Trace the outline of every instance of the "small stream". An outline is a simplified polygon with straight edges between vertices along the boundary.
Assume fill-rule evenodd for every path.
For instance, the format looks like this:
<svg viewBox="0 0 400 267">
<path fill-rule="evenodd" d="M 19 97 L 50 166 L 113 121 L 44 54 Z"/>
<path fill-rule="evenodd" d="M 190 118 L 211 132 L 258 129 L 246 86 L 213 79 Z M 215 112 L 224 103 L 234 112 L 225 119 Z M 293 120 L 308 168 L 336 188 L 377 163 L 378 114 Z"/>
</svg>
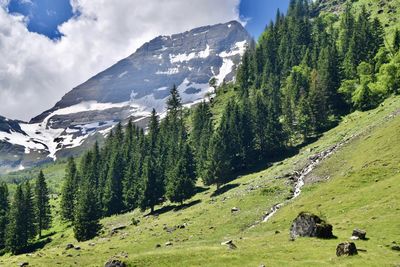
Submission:
<svg viewBox="0 0 400 267">
<path fill-rule="evenodd" d="M 281 203 L 275 204 L 262 218 L 262 222 L 267 222 L 270 218 L 274 216 L 277 211 L 286 204 L 291 201 L 297 198 L 302 192 L 302 188 L 305 184 L 304 180 L 307 175 L 315 169 L 315 167 L 319 165 L 323 160 L 327 158 L 331 155 L 336 152 L 337 149 L 349 141 L 353 137 L 350 137 L 335 145 L 330 148 L 315 155 L 310 157 L 308 162 L 306 166 L 299 171 L 296 171 L 292 174 L 290 179 L 294 180 L 294 188 L 293 193 L 291 198 Z"/>
</svg>

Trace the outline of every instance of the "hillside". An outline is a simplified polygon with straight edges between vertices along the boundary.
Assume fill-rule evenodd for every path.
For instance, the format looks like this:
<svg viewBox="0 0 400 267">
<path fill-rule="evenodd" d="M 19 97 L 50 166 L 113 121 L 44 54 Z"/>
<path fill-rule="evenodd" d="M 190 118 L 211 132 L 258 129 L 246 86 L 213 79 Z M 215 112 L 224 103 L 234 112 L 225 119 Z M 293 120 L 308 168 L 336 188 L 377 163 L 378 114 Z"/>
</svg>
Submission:
<svg viewBox="0 0 400 267">
<path fill-rule="evenodd" d="M 301 149 L 298 155 L 276 163 L 266 170 L 239 177 L 222 188 L 220 193 L 216 194 L 215 187 L 199 187 L 200 192 L 182 208 L 167 203 L 156 209 L 157 216 L 149 216 L 138 211 L 103 219 L 104 231 L 98 238 L 79 244 L 80 250 L 64 250 L 68 242 L 77 245 L 70 228 L 58 221 L 52 236 L 53 241 L 37 252 L 15 256 L 2 256 L 0 262 L 6 266 L 13 266 L 20 262 L 27 261 L 33 266 L 102 266 L 106 260 L 114 256 L 127 262 L 132 266 L 241 266 L 257 266 L 261 264 L 268 266 L 361 266 L 393 266 L 399 263 L 398 252 L 391 250 L 392 242 L 400 243 L 399 223 L 400 219 L 398 195 L 400 174 L 399 158 L 400 142 L 398 133 L 400 128 L 400 97 L 389 99 L 376 109 L 366 112 L 357 112 L 345 117 L 340 125 L 326 133 L 317 141 Z M 291 186 L 285 175 L 303 167 L 309 157 L 349 138 L 348 143 L 314 169 L 306 178 L 306 184 L 300 197 L 288 203 L 267 222 L 260 223 L 261 217 L 276 203 L 280 203 L 290 196 Z M 289 229 L 291 222 L 302 211 L 310 211 L 325 217 L 333 226 L 333 232 L 339 238 L 331 240 L 304 238 L 289 242 Z M 368 241 L 356 241 L 357 247 L 367 250 L 352 258 L 336 258 L 335 253 L 336 244 L 349 239 L 353 227 L 367 230 Z M 237 247 L 235 251 L 219 244 L 231 238 Z M 121 225 L 128 226 L 113 235 L 109 235 L 112 228 Z M 239 207 L 238 213 L 231 213 L 231 207 Z M 140 221 L 137 226 L 131 224 L 133 219 Z M 185 224 L 185 229 L 173 228 Z M 171 242 L 172 246 L 166 247 L 165 242 Z M 156 244 L 160 244 L 162 248 L 156 248 Z M 44 170 L 49 175 L 51 170 Z"/>
</svg>

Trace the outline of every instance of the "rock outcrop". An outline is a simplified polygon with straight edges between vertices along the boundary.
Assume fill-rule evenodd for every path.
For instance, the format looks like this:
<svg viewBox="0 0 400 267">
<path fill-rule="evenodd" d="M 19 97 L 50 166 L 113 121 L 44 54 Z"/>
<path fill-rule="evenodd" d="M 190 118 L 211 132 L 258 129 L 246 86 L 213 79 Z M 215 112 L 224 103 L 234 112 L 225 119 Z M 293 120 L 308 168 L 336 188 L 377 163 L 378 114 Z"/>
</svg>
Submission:
<svg viewBox="0 0 400 267">
<path fill-rule="evenodd" d="M 365 240 L 366 238 L 366 231 L 358 229 L 354 229 L 352 235 L 352 239 L 356 240 L 358 239 Z"/>
<path fill-rule="evenodd" d="M 355 243 L 351 242 L 347 242 L 343 243 L 340 243 L 337 247 L 336 251 L 336 255 L 339 257 L 340 256 L 348 256 L 357 255 L 358 253 Z"/>
<path fill-rule="evenodd" d="M 299 237 L 307 237 L 328 238 L 334 238 L 332 231 L 333 227 L 317 216 L 313 214 L 305 212 L 301 212 L 293 222 L 290 229 L 290 236 L 293 240 Z"/>
</svg>

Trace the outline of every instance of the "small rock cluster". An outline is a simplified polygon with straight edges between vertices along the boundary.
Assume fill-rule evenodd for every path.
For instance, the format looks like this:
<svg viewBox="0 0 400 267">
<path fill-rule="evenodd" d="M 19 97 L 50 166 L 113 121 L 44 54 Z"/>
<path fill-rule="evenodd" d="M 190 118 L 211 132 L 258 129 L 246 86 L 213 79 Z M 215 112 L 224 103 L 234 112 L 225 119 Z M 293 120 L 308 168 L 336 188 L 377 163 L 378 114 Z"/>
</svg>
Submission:
<svg viewBox="0 0 400 267">
<path fill-rule="evenodd" d="M 292 224 L 290 230 L 290 234 L 291 240 L 295 240 L 298 237 L 306 237 L 329 238 L 334 238 L 332 231 L 333 228 L 332 225 L 327 223 L 316 215 L 309 213 L 305 212 L 301 212 L 295 219 Z M 339 244 L 336 249 L 336 256 L 350 256 L 357 255 L 358 251 L 355 242 L 344 242 Z M 366 235 L 366 231 L 359 229 L 354 229 L 350 238 L 352 240 L 367 240 Z M 396 246 L 393 250 L 400 250 L 400 246 Z"/>
</svg>

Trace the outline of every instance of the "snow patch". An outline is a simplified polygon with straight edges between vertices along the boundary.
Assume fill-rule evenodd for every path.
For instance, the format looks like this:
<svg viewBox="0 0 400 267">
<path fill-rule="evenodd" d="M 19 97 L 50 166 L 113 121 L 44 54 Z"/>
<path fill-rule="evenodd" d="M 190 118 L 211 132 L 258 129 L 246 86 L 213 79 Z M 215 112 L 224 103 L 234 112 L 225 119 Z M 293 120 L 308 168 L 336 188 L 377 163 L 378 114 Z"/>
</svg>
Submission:
<svg viewBox="0 0 400 267">
<path fill-rule="evenodd" d="M 205 96 L 207 93 L 212 91 L 212 89 L 207 82 L 203 84 L 190 82 L 186 77 L 185 79 L 177 88 L 177 89 L 181 96 L 182 100 L 183 103 L 187 103 L 194 102 L 198 100 L 203 100 Z M 186 93 L 185 91 L 190 88 L 198 89 L 198 92 L 190 94 Z"/>
<path fill-rule="evenodd" d="M 243 55 L 246 49 L 247 42 L 245 39 L 244 41 L 238 42 L 232 47 L 231 47 L 230 51 L 224 51 L 219 54 L 219 56 L 223 58 L 230 57 L 237 55 Z"/>
<path fill-rule="evenodd" d="M 217 80 L 217 85 L 221 85 L 223 82 L 226 76 L 232 72 L 232 67 L 233 69 L 234 64 L 232 60 L 227 58 L 223 58 L 223 63 L 221 67 L 220 66 L 219 74 L 215 77 Z"/>
<path fill-rule="evenodd" d="M 119 77 L 117 78 L 121 78 L 125 76 L 128 72 L 129 71 L 125 71 L 123 72 L 117 76 Z"/>
<path fill-rule="evenodd" d="M 177 68 L 169 68 L 165 71 L 157 71 L 156 74 L 159 75 L 170 75 L 177 74 L 179 73 L 179 69 Z"/>
<path fill-rule="evenodd" d="M 78 137 L 76 129 L 66 128 L 51 128 L 52 124 L 51 118 L 57 115 L 66 115 L 82 112 L 104 110 L 115 108 L 120 108 L 130 106 L 133 108 L 138 109 L 139 107 L 135 105 L 130 101 L 118 103 L 99 103 L 96 101 L 86 101 L 66 108 L 56 110 L 48 115 L 42 122 L 33 124 L 21 123 L 21 129 L 28 135 L 22 144 L 26 148 L 24 153 L 29 153 L 31 149 L 38 149 L 39 144 L 33 145 L 25 140 L 34 140 L 40 144 L 40 149 L 47 149 L 51 158 L 56 159 L 56 154 L 63 146 L 74 147 L 79 146 L 87 136 L 89 127 L 97 125 L 80 125 L 82 127 L 78 131 L 82 130 L 83 135 Z M 96 127 L 102 127 L 104 126 L 98 125 Z M 13 142 L 18 142 L 19 139 Z"/>
<path fill-rule="evenodd" d="M 0 139 L 1 141 L 5 141 L 12 144 L 22 146 L 25 148 L 25 153 L 29 153 L 31 149 L 32 150 L 37 150 L 46 149 L 45 145 L 41 143 L 34 142 L 33 140 L 29 135 L 25 135 L 19 132 L 11 131 L 9 132 L 11 133 L 5 132 L 0 132 Z"/>
<path fill-rule="evenodd" d="M 196 58 L 206 58 L 210 56 L 210 54 L 211 50 L 209 45 L 207 43 L 206 49 L 197 53 L 195 52 L 193 52 L 189 54 L 183 53 L 185 54 L 170 55 L 170 62 L 173 63 L 186 62 Z"/>
</svg>

